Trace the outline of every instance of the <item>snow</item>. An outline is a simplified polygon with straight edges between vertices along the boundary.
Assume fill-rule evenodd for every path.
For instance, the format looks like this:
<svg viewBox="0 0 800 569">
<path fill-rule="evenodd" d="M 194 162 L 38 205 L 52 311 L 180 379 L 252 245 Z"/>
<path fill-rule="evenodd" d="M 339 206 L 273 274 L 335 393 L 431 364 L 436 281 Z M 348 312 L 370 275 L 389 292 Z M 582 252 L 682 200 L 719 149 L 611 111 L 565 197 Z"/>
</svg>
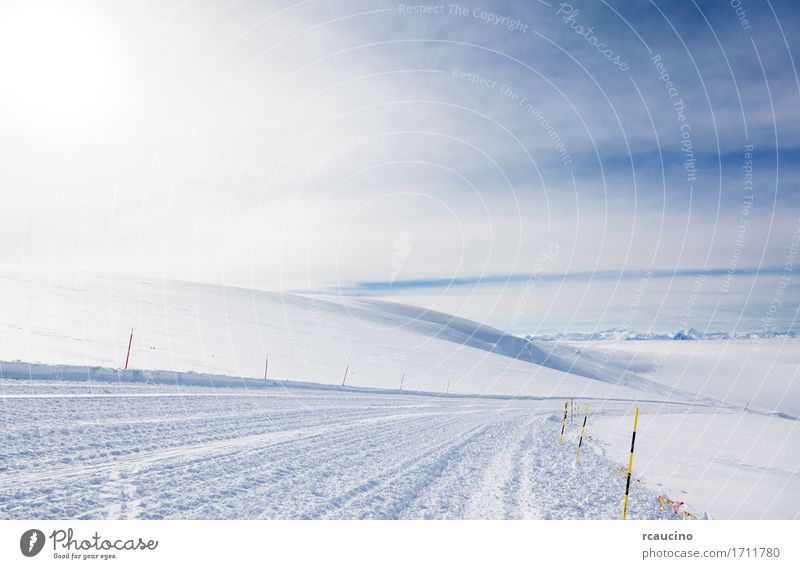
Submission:
<svg viewBox="0 0 800 569">
<path fill-rule="evenodd" d="M 688 512 L 719 518 L 797 518 L 800 513 L 800 446 L 796 427 L 800 401 L 796 378 L 800 356 L 792 338 L 695 342 L 655 341 L 531 342 L 481 324 L 424 309 L 363 298 L 323 298 L 190 283 L 87 276 L 45 279 L 0 274 L 0 423 L 0 518 L 83 518 L 618 518 L 621 513 L 634 405 L 641 408 L 630 512 L 631 518 L 675 518 L 658 510 L 658 494 L 685 501 Z M 580 460 L 575 460 L 581 416 L 570 416 L 563 446 L 558 440 L 566 397 L 591 404 Z M 131 325 L 135 328 L 130 370 L 121 371 Z M 262 379 L 268 353 L 269 381 Z M 346 387 L 340 384 L 349 363 Z"/>
<path fill-rule="evenodd" d="M 800 514 L 800 448 L 798 444 L 797 421 L 731 412 L 702 413 L 669 412 L 646 408 L 639 418 L 634 466 L 652 487 L 670 497 L 678 496 L 688 504 L 700 505 L 716 519 L 796 519 Z M 593 431 L 612 449 L 620 449 L 630 444 L 630 417 L 617 415 L 599 418 L 593 422 Z"/>
<path fill-rule="evenodd" d="M 4 306 L 0 330 L 0 360 L 122 368 L 131 328 L 135 328 L 130 363 L 136 369 L 188 371 L 252 378 L 263 377 L 267 354 L 270 378 L 339 385 L 349 364 L 347 384 L 365 387 L 396 388 L 405 373 L 405 388 L 444 392 L 449 380 L 452 392 L 542 396 L 635 397 L 640 389 L 657 390 L 661 388 L 609 362 L 603 370 L 591 353 L 581 357 L 573 348 L 528 341 L 490 327 L 420 308 L 364 299 L 331 299 L 180 282 L 80 277 L 55 282 L 0 274 L 0 306 Z"/>
<path fill-rule="evenodd" d="M 119 383 L 4 380 L 4 465 L 0 473 L 0 515 L 13 518 L 333 518 L 618 518 L 624 482 L 615 463 L 587 440 L 580 461 L 575 461 L 577 422 L 570 424 L 565 445 L 559 445 L 559 401 L 491 399 L 286 388 L 253 389 Z M 645 486 L 634 485 L 631 517 L 661 517 L 652 507 L 658 497 Z"/>
<path fill-rule="evenodd" d="M 583 348 L 635 371 L 638 376 L 670 388 L 692 392 L 701 397 L 717 401 L 720 405 L 742 408 L 797 419 L 800 415 L 800 346 L 795 339 L 782 337 L 768 340 L 735 340 L 712 342 L 677 342 L 669 341 L 580 343 Z"/>
<path fill-rule="evenodd" d="M 621 340 L 636 341 L 667 340 L 716 340 L 749 339 L 800 338 L 800 331 L 794 330 L 777 331 L 766 329 L 744 332 L 735 332 L 731 333 L 718 331 L 699 331 L 694 328 L 669 332 L 639 332 L 623 328 L 614 328 L 590 332 L 564 332 L 545 334 L 530 334 L 525 337 L 534 341 L 581 341 L 617 341 Z"/>
</svg>

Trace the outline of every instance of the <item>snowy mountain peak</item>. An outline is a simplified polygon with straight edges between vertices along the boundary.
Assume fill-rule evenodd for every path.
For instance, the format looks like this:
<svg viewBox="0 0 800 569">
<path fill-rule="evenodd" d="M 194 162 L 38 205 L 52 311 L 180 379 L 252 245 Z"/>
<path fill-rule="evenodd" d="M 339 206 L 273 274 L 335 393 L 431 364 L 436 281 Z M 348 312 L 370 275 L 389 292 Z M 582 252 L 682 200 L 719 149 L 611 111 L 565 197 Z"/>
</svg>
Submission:
<svg viewBox="0 0 800 569">
<path fill-rule="evenodd" d="M 701 340 L 731 340 L 785 338 L 800 338 L 800 331 L 792 330 L 780 331 L 762 330 L 747 332 L 701 332 L 694 328 L 686 330 L 681 329 L 671 332 L 637 332 L 622 328 L 615 328 L 593 332 L 564 332 L 545 334 L 531 334 L 524 336 L 531 341 L 636 341 L 659 340 L 688 340 L 692 341 Z"/>
</svg>

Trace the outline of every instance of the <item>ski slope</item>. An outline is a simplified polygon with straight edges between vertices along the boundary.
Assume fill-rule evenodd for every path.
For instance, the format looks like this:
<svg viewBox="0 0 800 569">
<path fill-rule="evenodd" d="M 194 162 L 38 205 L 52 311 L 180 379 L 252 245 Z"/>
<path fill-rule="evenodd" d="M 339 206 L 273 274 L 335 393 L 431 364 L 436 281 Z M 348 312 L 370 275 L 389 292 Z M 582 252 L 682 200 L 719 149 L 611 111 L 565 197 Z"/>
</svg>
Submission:
<svg viewBox="0 0 800 569">
<path fill-rule="evenodd" d="M 290 388 L 205 388 L 127 383 L 3 380 L 4 465 L 0 474 L 0 515 L 12 518 L 324 518 L 618 518 L 624 481 L 615 462 L 587 439 L 581 461 L 575 462 L 577 427 L 572 423 L 563 446 L 559 444 L 560 419 L 552 413 L 557 401 L 485 399 Z M 631 512 L 633 517 L 659 517 L 650 506 L 657 498 L 645 485 L 634 485 Z"/>
<path fill-rule="evenodd" d="M 674 342 L 667 355 L 657 342 L 624 342 L 622 346 L 527 341 L 487 326 L 424 309 L 361 298 L 331 299 L 186 283 L 82 276 L 47 280 L 0 274 L 0 518 L 79 518 L 394 518 L 618 518 L 621 512 L 634 406 L 641 407 L 630 518 L 675 518 L 658 510 L 658 494 L 682 501 L 696 517 L 749 518 L 800 518 L 800 450 L 796 388 L 789 371 L 799 355 L 792 339 L 768 340 L 750 353 L 729 342 Z M 558 441 L 565 398 L 588 402 L 591 409 L 580 460 L 575 460 L 580 417 L 569 417 L 563 446 Z M 122 371 L 131 325 L 135 327 L 130 370 Z M 746 375 L 761 372 L 756 393 Z M 725 385 L 725 376 L 735 369 L 739 378 Z M 262 378 L 269 355 L 268 382 Z"/>
<path fill-rule="evenodd" d="M 270 378 L 340 385 L 348 367 L 348 386 L 398 388 L 403 375 L 405 388 L 427 391 L 463 393 L 545 396 L 637 397 L 643 389 L 672 397 L 674 390 L 653 383 L 607 361 L 601 369 L 598 358 L 563 345 L 532 342 L 477 323 L 420 308 L 364 299 L 331 299 L 180 282 L 88 277 L 42 279 L 0 275 L 0 305 L 4 308 L 0 324 L 0 360 L 120 368 L 124 365 L 130 330 L 134 328 L 130 366 L 137 369 L 185 371 L 262 379 L 268 356 Z"/>
</svg>

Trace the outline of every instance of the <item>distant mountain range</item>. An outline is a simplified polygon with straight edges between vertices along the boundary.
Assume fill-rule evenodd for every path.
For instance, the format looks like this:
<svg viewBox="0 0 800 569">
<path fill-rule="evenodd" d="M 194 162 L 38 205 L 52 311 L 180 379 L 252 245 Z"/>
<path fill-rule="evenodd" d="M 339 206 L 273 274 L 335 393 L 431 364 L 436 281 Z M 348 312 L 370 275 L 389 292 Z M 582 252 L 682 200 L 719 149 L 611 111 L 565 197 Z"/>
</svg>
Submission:
<svg viewBox="0 0 800 569">
<path fill-rule="evenodd" d="M 788 338 L 800 338 L 800 331 L 796 330 L 778 331 L 758 331 L 738 333 L 718 332 L 701 332 L 693 328 L 686 330 L 679 330 L 671 332 L 638 332 L 620 328 L 591 332 L 563 332 L 547 334 L 529 334 L 524 337 L 529 340 L 544 341 L 635 341 L 658 340 L 720 340 L 743 339 L 763 339 L 783 337 Z"/>
</svg>

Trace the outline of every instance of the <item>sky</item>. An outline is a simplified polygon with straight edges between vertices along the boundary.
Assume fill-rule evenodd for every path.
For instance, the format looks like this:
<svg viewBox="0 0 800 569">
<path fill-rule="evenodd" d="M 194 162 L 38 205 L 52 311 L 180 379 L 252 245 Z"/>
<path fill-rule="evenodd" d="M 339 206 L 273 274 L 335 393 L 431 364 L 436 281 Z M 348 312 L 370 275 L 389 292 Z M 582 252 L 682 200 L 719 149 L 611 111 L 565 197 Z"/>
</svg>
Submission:
<svg viewBox="0 0 800 569">
<path fill-rule="evenodd" d="M 732 331 L 794 328 L 800 299 L 794 258 L 800 239 L 800 81 L 797 74 L 799 8 L 791 1 L 672 2 L 643 1 L 406 3 L 370 1 L 21 2 L 0 2 L 0 270 L 46 275 L 77 271 L 175 279 L 317 294 L 371 295 L 447 311 L 521 333 L 626 327 L 644 331 L 688 327 Z"/>
</svg>

